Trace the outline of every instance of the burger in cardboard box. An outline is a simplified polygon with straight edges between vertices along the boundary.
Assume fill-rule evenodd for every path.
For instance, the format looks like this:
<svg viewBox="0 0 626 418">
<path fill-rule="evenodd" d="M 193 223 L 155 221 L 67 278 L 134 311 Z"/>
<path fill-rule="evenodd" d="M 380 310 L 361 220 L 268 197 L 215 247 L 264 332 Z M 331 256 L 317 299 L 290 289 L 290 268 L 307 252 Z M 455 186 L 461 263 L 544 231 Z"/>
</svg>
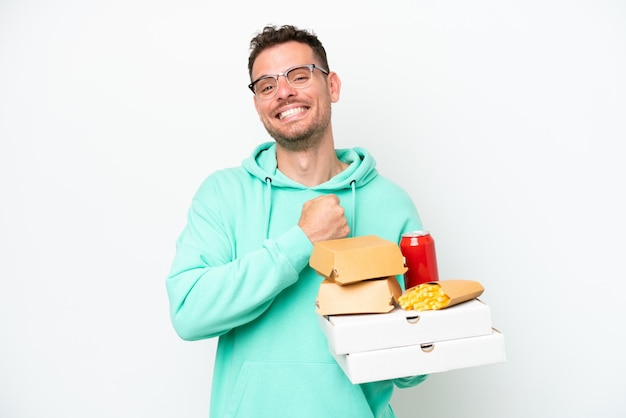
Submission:
<svg viewBox="0 0 626 418">
<path fill-rule="evenodd" d="M 395 303 L 402 293 L 401 288 L 395 276 L 391 276 L 386 278 L 366 280 L 345 285 L 341 285 L 327 278 L 321 283 L 316 302 L 316 312 L 320 315 L 336 315 L 360 313 L 384 313 L 389 312 L 395 308 Z"/>
<path fill-rule="evenodd" d="M 407 270 L 404 264 L 404 258 L 397 244 L 376 236 L 370 235 L 324 241 L 316 243 L 309 261 L 310 266 L 326 279 L 321 283 L 316 303 L 316 310 L 321 315 L 329 315 L 363 313 L 383 313 L 391 311 L 402 292 L 396 276 L 403 274 Z"/>
</svg>

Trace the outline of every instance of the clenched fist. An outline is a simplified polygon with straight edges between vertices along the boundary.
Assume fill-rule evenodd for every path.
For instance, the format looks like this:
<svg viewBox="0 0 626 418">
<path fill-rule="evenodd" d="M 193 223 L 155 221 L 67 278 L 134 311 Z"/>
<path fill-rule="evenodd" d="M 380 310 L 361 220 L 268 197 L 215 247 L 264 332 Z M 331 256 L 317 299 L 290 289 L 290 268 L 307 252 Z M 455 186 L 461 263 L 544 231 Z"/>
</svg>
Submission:
<svg viewBox="0 0 626 418">
<path fill-rule="evenodd" d="M 298 225 L 304 232 L 312 243 L 326 240 L 344 238 L 348 236 L 350 229 L 339 199 L 336 195 L 330 194 L 317 197 L 304 203 L 300 219 Z"/>
</svg>

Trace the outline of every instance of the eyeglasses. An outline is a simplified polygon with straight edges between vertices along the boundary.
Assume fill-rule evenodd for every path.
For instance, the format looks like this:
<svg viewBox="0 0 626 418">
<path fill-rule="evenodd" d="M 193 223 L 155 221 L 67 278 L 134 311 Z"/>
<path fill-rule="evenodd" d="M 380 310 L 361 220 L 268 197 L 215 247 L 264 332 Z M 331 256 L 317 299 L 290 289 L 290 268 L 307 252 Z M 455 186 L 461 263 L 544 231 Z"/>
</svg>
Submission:
<svg viewBox="0 0 626 418">
<path fill-rule="evenodd" d="M 262 76 L 247 86 L 259 99 L 268 99 L 273 97 L 276 93 L 278 89 L 278 82 L 279 76 L 284 76 L 288 83 L 295 88 L 302 88 L 308 86 L 313 77 L 313 73 L 316 68 L 323 73 L 329 75 L 328 71 L 314 64 L 309 64 L 292 67 L 282 73 L 275 75 L 270 75 Z"/>
</svg>

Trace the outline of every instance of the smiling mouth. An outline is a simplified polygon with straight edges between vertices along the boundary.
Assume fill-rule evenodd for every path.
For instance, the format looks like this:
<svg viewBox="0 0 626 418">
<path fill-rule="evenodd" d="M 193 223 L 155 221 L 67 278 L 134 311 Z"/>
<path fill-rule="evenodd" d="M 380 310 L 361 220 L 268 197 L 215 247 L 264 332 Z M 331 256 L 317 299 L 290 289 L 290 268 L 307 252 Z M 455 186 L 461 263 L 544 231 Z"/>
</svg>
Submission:
<svg viewBox="0 0 626 418">
<path fill-rule="evenodd" d="M 296 114 L 301 113 L 307 110 L 307 108 L 303 107 L 298 107 L 290 109 L 289 109 L 278 114 L 277 117 L 280 120 Z"/>
</svg>

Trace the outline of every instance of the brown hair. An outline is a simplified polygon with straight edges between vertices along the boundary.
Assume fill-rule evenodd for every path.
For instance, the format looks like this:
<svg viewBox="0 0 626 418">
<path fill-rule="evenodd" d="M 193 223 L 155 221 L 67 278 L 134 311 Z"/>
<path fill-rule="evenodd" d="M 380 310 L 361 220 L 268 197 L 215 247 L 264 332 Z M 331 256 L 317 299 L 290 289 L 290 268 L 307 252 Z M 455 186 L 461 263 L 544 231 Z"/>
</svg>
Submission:
<svg viewBox="0 0 626 418">
<path fill-rule="evenodd" d="M 326 52 L 321 42 L 312 31 L 303 30 L 291 25 L 285 25 L 280 27 L 268 25 L 254 37 L 250 42 L 250 54 L 248 62 L 248 67 L 250 78 L 252 75 L 252 68 L 255 61 L 259 54 L 265 49 L 288 42 L 293 41 L 299 42 L 310 46 L 315 57 L 326 70 L 329 70 Z"/>
</svg>

